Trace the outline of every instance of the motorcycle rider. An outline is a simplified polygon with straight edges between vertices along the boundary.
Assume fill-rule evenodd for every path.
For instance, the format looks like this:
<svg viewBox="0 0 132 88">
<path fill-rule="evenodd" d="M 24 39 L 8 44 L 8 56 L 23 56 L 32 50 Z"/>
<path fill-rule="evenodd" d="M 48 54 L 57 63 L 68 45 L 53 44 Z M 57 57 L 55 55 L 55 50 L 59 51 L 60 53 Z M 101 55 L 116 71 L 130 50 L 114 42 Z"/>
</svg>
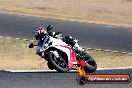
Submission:
<svg viewBox="0 0 132 88">
<path fill-rule="evenodd" d="M 61 33 L 62 32 L 56 32 L 58 33 L 52 32 L 47 32 L 47 30 L 45 28 L 41 27 L 39 29 L 38 27 L 34 34 L 36 39 L 37 41 L 38 39 L 38 46 L 36 50 L 36 53 L 40 55 L 44 55 L 44 53 L 43 53 L 46 47 L 46 44 L 48 44 L 49 38 L 49 36 L 56 37 L 54 38 L 60 39 L 64 42 L 70 45 L 78 52 L 82 54 L 85 54 L 86 53 L 84 49 L 81 48 L 78 44 L 76 39 L 70 36 L 63 37 Z"/>
<path fill-rule="evenodd" d="M 64 42 L 72 46 L 75 51 L 76 49 L 76 52 L 80 53 L 82 55 L 86 55 L 87 53 L 82 47 L 81 48 L 77 42 L 77 41 L 79 41 L 74 38 L 70 36 L 66 36 L 63 40 Z M 77 55 L 77 57 L 80 61 L 81 57 Z"/>
<path fill-rule="evenodd" d="M 76 50 L 81 53 L 85 51 L 85 50 L 81 48 L 78 44 L 76 39 L 71 36 L 66 36 L 63 40 L 64 42 L 70 45 Z"/>
<path fill-rule="evenodd" d="M 67 44 L 71 45 L 76 51 L 83 54 L 86 53 L 84 49 L 80 47 L 78 43 L 76 42 L 79 40 L 77 40 L 71 36 L 69 36 L 63 37 L 61 33 L 62 32 L 58 32 L 56 36 L 54 37 L 60 39 Z"/>
<path fill-rule="evenodd" d="M 46 29 L 42 27 L 38 28 L 37 29 L 34 33 L 36 40 L 38 40 L 38 46 L 36 50 L 37 55 L 38 54 L 42 54 L 42 52 L 44 52 L 45 47 L 46 49 L 46 45 L 45 45 L 48 41 L 49 38 L 48 33 Z"/>
</svg>

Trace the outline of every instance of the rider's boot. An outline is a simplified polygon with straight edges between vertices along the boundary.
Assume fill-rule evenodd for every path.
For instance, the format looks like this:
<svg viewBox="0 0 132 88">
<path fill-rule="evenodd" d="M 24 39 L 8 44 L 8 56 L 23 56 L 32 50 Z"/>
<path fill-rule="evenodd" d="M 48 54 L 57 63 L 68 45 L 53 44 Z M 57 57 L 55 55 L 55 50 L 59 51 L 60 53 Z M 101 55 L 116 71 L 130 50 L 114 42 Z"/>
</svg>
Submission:
<svg viewBox="0 0 132 88">
<path fill-rule="evenodd" d="M 44 50 L 41 55 L 42 58 L 44 58 L 45 54 L 44 55 Z"/>
<path fill-rule="evenodd" d="M 41 57 L 44 58 L 45 54 L 46 47 L 48 47 L 48 45 L 46 44 L 42 46 L 42 52 Z"/>
</svg>

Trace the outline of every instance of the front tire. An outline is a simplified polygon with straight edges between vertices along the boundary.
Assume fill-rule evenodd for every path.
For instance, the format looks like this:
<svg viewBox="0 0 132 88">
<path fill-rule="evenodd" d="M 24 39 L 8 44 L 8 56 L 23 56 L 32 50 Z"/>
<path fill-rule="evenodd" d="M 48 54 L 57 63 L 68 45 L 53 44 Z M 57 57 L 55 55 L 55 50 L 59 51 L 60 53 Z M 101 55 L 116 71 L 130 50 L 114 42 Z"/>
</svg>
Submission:
<svg viewBox="0 0 132 88">
<path fill-rule="evenodd" d="M 51 52 L 49 52 L 48 55 L 49 62 L 53 65 L 54 69 L 58 71 L 58 72 L 65 73 L 63 72 L 68 72 L 69 70 L 68 66 L 64 58 L 62 58 L 59 54 L 59 58 L 58 58 Z"/>
</svg>

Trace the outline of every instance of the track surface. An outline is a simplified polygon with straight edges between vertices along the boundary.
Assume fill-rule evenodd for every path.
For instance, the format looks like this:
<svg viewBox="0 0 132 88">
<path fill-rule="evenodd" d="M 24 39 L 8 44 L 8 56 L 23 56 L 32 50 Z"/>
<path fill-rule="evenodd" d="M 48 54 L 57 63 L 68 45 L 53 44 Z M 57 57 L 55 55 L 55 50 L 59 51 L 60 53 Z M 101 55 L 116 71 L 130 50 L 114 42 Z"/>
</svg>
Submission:
<svg viewBox="0 0 132 88">
<path fill-rule="evenodd" d="M 2 72 L 1 70 L 0 75 L 0 88 L 132 88 L 132 82 L 128 84 L 102 84 L 104 83 L 100 84 L 86 84 L 82 86 L 78 85 L 76 81 L 76 77 L 78 76 L 78 73 L 65 73 L 49 72 L 33 73 L 18 73 Z M 121 69 L 119 70 L 104 70 L 96 71 L 95 75 L 96 74 L 122 74 L 120 73 L 125 74 L 131 74 L 132 77 L 132 69 Z"/>
<path fill-rule="evenodd" d="M 106 49 L 118 50 L 123 51 L 132 52 L 132 30 L 131 28 L 115 26 L 106 25 L 92 24 L 76 22 L 72 22 L 59 20 L 47 19 L 34 17 L 30 17 L 14 15 L 4 14 L 0 14 L 0 35 L 3 36 L 17 37 L 24 38 L 33 39 L 33 29 L 35 29 L 38 27 L 42 26 L 46 26 L 50 24 L 54 25 L 55 32 L 56 31 L 60 31 L 65 35 L 71 35 L 76 38 L 80 40 L 80 44 L 81 44 L 86 47 L 90 47 Z M 77 73 L 61 73 L 51 72 L 31 73 L 12 73 L 8 72 L 0 71 L 0 88 L 132 88 L 132 83 L 128 84 L 86 84 L 83 86 L 78 85 L 75 79 L 77 75 Z M 95 74 L 131 74 L 132 77 L 132 69 L 121 69 L 119 70 L 101 70 L 96 72 Z"/>
<path fill-rule="evenodd" d="M 119 26 L 114 26 L 97 24 L 87 23 L 74 22 L 58 20 L 48 19 L 34 17 L 30 17 L 14 15 L 4 14 L 0 14 L 0 35 L 3 36 L 18 37 L 23 38 L 34 39 L 33 33 L 33 29 L 35 29 L 38 27 L 43 26 L 47 26 L 51 23 L 54 27 L 54 31 L 60 31 L 65 35 L 71 35 L 76 38 L 80 40 L 80 44 L 85 47 L 97 48 L 115 50 L 124 51 L 128 52 L 132 52 L 132 28 L 123 27 Z"/>
</svg>

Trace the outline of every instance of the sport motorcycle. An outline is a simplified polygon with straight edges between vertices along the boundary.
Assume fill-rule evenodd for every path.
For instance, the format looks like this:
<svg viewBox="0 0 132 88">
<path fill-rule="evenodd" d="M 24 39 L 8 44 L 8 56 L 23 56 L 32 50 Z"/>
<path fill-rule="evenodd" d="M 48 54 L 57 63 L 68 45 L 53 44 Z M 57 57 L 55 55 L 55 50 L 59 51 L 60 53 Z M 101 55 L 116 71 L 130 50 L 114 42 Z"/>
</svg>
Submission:
<svg viewBox="0 0 132 88">
<path fill-rule="evenodd" d="M 76 50 L 75 48 L 68 44 L 67 44 L 60 39 L 55 37 L 58 36 L 60 32 L 57 32 L 57 33 L 51 36 L 50 34 L 49 37 L 49 42 L 46 46 L 46 48 L 44 52 L 44 59 L 47 60 L 48 63 L 47 64 L 49 68 L 49 69 L 53 70 L 54 69 L 58 71 L 59 72 L 67 72 L 71 70 L 77 70 L 79 68 L 87 73 L 92 73 L 96 71 L 97 67 L 97 65 L 95 61 L 88 53 L 82 54 L 77 51 Z M 53 27 L 52 28 L 50 24 L 47 28 L 48 33 Z M 33 48 L 34 46 L 38 46 L 31 43 L 29 46 L 29 48 Z M 78 42 L 75 38 L 75 42 L 77 43 Z"/>
</svg>

